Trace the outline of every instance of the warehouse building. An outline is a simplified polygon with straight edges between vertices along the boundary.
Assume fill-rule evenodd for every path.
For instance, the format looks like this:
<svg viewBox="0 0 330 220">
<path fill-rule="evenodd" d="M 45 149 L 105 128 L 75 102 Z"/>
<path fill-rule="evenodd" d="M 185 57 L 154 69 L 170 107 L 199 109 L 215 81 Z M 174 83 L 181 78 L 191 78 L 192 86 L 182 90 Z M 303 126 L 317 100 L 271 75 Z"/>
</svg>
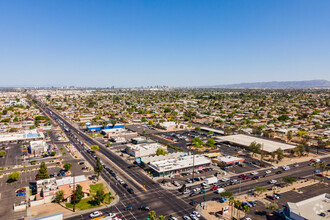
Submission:
<svg viewBox="0 0 330 220">
<path fill-rule="evenodd" d="M 86 128 L 87 130 L 92 132 L 104 130 L 102 129 L 115 129 L 124 128 L 124 125 L 122 124 L 116 124 L 113 126 L 114 125 L 110 125 L 108 124 L 107 126 L 97 125 L 91 125 L 90 123 L 86 123 Z"/>
<path fill-rule="evenodd" d="M 295 148 L 296 146 L 280 142 L 265 139 L 247 135 L 240 134 L 238 135 L 234 135 L 224 136 L 220 138 L 221 141 L 226 142 L 230 142 L 243 147 L 249 147 L 249 145 L 253 142 L 255 142 L 261 144 L 262 148 L 263 151 L 269 153 L 273 152 L 280 148 L 284 151 L 286 151 Z"/>
<path fill-rule="evenodd" d="M 156 174 L 161 176 L 166 175 L 170 175 L 183 172 L 190 171 L 195 167 L 196 170 L 205 168 L 210 166 L 211 164 L 211 160 L 201 155 L 188 155 L 186 156 L 180 157 L 173 159 L 169 159 L 152 162 L 149 165 L 149 167 L 154 170 Z"/>
</svg>

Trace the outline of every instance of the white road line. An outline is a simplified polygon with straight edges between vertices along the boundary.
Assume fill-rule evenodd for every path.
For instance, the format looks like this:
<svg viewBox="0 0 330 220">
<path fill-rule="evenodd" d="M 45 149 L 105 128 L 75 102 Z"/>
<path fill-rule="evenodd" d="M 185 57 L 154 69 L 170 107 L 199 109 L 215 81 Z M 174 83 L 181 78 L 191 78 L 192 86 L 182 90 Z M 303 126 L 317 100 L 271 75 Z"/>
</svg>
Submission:
<svg viewBox="0 0 330 220">
<path fill-rule="evenodd" d="M 125 220 L 126 218 L 118 208 L 117 206 L 114 206 L 118 211 L 124 218 Z"/>
<path fill-rule="evenodd" d="M 128 211 L 133 217 L 133 218 L 137 220 L 133 213 L 129 210 Z M 120 202 L 125 208 L 126 206 L 121 200 Z"/>
</svg>

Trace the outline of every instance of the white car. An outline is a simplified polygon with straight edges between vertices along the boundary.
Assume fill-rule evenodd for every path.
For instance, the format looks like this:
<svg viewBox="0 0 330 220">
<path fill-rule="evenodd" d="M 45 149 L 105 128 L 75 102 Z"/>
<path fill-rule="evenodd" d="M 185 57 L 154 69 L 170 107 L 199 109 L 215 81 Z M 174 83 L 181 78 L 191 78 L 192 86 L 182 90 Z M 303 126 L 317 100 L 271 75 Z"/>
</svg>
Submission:
<svg viewBox="0 0 330 220">
<path fill-rule="evenodd" d="M 193 214 L 190 214 L 190 218 L 193 220 L 199 220 L 199 218 Z"/>
<path fill-rule="evenodd" d="M 277 180 L 273 180 L 275 179 L 268 181 L 269 184 L 272 184 L 277 183 Z"/>
<path fill-rule="evenodd" d="M 100 211 L 94 211 L 96 212 L 90 213 L 89 217 L 90 215 L 90 218 L 93 218 L 97 217 L 102 216 L 103 213 Z"/>
<path fill-rule="evenodd" d="M 191 218 L 187 216 L 184 216 L 183 219 L 186 220 L 191 220 Z"/>
<path fill-rule="evenodd" d="M 117 214 L 118 213 L 109 213 L 108 216 L 114 218 Z"/>
<path fill-rule="evenodd" d="M 271 170 L 268 170 L 264 173 L 269 174 L 271 173 Z"/>
<path fill-rule="evenodd" d="M 199 218 L 201 216 L 200 213 L 196 212 L 198 211 L 193 211 L 193 213 L 192 214 Z"/>
<path fill-rule="evenodd" d="M 198 188 L 194 188 L 193 190 L 194 192 L 198 192 L 202 189 Z"/>
<path fill-rule="evenodd" d="M 229 178 L 222 178 L 221 181 L 224 182 L 229 181 Z"/>
<path fill-rule="evenodd" d="M 257 175 L 259 173 L 256 171 L 252 172 L 251 171 L 251 175 Z"/>
<path fill-rule="evenodd" d="M 273 164 L 272 169 L 277 169 L 278 168 L 275 164 L 274 166 Z"/>
</svg>

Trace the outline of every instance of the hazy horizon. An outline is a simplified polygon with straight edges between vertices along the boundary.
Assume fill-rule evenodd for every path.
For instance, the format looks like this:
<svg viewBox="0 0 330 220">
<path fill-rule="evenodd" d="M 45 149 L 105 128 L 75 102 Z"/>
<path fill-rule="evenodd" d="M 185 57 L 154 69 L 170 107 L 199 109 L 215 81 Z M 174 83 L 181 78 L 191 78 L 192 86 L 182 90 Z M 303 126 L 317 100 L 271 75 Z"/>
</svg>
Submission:
<svg viewBox="0 0 330 220">
<path fill-rule="evenodd" d="M 0 62 L 1 86 L 27 87 L 38 86 L 51 86 L 114 87 L 132 87 L 162 85 L 177 87 L 207 86 L 257 82 L 284 81 L 297 81 L 319 79 L 330 80 L 330 41 L 330 30 L 328 26 L 330 1 L 308 1 L 302 0 L 280 1 L 123 1 L 35 1 L 0 1 L 0 26 L 2 33 L 0 37 Z"/>
</svg>

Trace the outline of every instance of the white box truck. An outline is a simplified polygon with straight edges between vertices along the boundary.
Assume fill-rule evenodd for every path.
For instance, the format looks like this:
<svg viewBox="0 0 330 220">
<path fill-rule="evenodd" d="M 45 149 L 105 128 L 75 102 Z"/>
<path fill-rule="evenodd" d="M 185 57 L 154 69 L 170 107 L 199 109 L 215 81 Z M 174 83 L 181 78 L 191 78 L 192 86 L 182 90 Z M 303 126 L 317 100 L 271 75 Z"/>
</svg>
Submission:
<svg viewBox="0 0 330 220">
<path fill-rule="evenodd" d="M 216 177 L 209 177 L 211 178 L 207 178 L 204 183 L 207 185 L 209 185 L 214 184 L 218 182 L 218 178 Z"/>
</svg>

